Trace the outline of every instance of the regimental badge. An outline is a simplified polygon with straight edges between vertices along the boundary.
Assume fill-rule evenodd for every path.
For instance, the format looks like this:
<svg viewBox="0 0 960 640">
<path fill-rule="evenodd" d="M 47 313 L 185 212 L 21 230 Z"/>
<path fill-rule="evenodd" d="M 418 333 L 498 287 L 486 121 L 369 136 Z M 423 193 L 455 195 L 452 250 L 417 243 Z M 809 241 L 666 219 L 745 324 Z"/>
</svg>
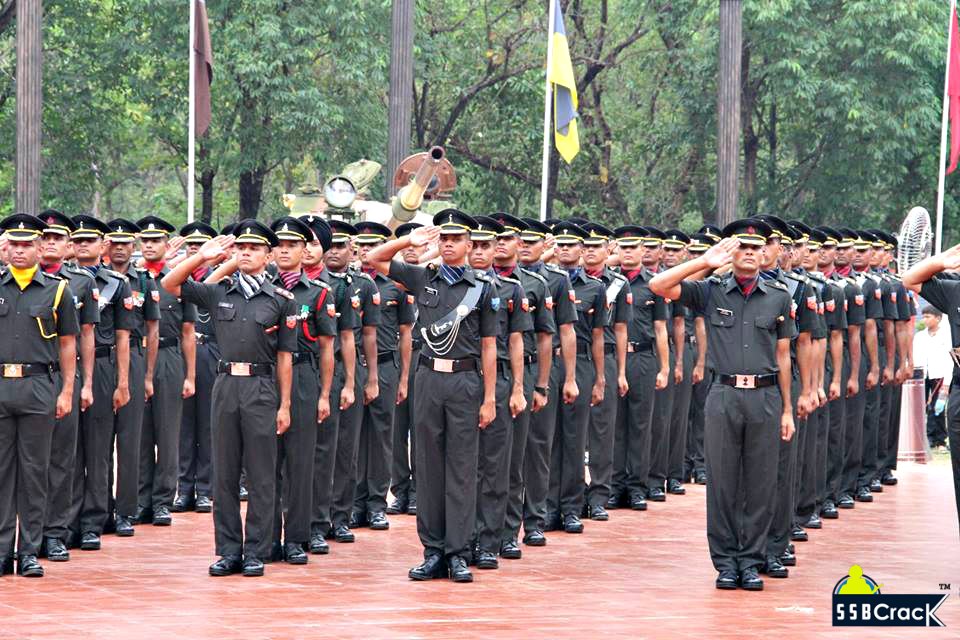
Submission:
<svg viewBox="0 0 960 640">
<path fill-rule="evenodd" d="M 326 307 L 327 313 L 329 317 L 334 318 L 336 317 L 336 309 L 334 304 L 331 303 L 326 305 Z"/>
<path fill-rule="evenodd" d="M 99 289 L 95 287 L 92 290 L 92 297 L 95 301 L 99 301 Z"/>
<path fill-rule="evenodd" d="M 791 301 L 791 305 L 790 316 L 793 319 L 797 318 L 796 317 L 796 312 L 798 307 L 796 303 L 797 302 Z"/>
<path fill-rule="evenodd" d="M 530 311 L 530 306 L 528 298 L 524 297 L 523 297 L 521 301 L 522 309 L 525 313 Z"/>
<path fill-rule="evenodd" d="M 818 303 L 817 315 L 824 315 L 824 304 L 825 303 L 822 302 Z"/>
<path fill-rule="evenodd" d="M 286 316 L 285 323 L 288 329 L 295 329 L 298 318 L 295 314 L 290 316 Z"/>
<path fill-rule="evenodd" d="M 491 307 L 494 311 L 498 311 L 500 307 L 500 298 L 498 297 L 495 297 L 491 298 Z"/>
<path fill-rule="evenodd" d="M 154 290 L 152 291 L 151 292 L 151 296 L 152 300 L 156 303 L 160 303 L 160 295 L 159 291 L 155 290 Z"/>
<path fill-rule="evenodd" d="M 576 295 L 575 291 L 572 289 L 568 291 L 568 296 L 571 302 L 576 302 Z"/>
<path fill-rule="evenodd" d="M 355 295 L 351 297 L 351 304 L 354 309 L 359 309 L 361 305 L 361 302 L 359 296 Z"/>
<path fill-rule="evenodd" d="M 875 297 L 878 301 L 882 299 L 882 292 L 880 288 L 879 287 L 875 289 L 874 293 Z"/>
<path fill-rule="evenodd" d="M 544 300 L 545 307 L 549 310 L 553 310 L 554 306 L 554 302 L 552 296 L 546 296 Z"/>
<path fill-rule="evenodd" d="M 507 305 L 508 313 L 512 314 L 514 310 L 514 303 L 513 299 L 508 299 L 507 301 Z"/>
<path fill-rule="evenodd" d="M 132 296 L 130 297 L 125 297 L 123 300 L 123 305 L 126 310 L 132 310 L 134 306 L 134 300 Z"/>
<path fill-rule="evenodd" d="M 826 310 L 829 312 L 833 313 L 836 309 L 836 305 L 835 300 L 830 300 L 826 301 Z"/>
<path fill-rule="evenodd" d="M 634 301 L 633 295 L 631 291 L 628 291 L 626 295 L 626 301 L 628 305 L 633 305 L 633 299 Z"/>
<path fill-rule="evenodd" d="M 897 301 L 897 294 L 894 290 L 892 293 L 891 291 L 891 300 L 895 305 Z"/>
<path fill-rule="evenodd" d="M 845 312 L 848 311 L 849 306 L 848 304 L 849 300 L 845 299 L 844 302 L 844 310 Z"/>
<path fill-rule="evenodd" d="M 406 296 L 406 300 L 408 305 L 414 305 L 415 303 L 415 297 L 411 294 L 407 294 Z"/>
<path fill-rule="evenodd" d="M 861 294 L 857 294 L 855 297 L 855 304 L 858 306 L 863 306 L 865 301 L 864 296 Z"/>
<path fill-rule="evenodd" d="M 806 299 L 807 308 L 813 311 L 816 311 L 818 306 L 816 296 L 808 296 Z"/>
<path fill-rule="evenodd" d="M 380 305 L 381 301 L 381 297 L 379 292 L 377 292 L 373 294 L 372 299 L 374 305 Z"/>
</svg>

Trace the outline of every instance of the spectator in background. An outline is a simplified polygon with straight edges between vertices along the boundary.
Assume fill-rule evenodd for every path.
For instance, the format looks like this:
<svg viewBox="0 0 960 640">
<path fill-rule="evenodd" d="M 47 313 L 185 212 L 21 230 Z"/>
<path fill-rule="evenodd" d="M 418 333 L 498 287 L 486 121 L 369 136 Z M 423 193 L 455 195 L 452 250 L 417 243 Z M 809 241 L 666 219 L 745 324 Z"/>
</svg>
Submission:
<svg viewBox="0 0 960 640">
<path fill-rule="evenodd" d="M 945 408 L 953 373 L 953 361 L 950 354 L 952 347 L 950 327 L 948 323 L 941 324 L 942 316 L 941 312 L 932 306 L 925 306 L 922 311 L 924 329 L 915 334 L 913 344 L 915 363 L 917 367 L 923 367 L 925 374 L 927 433 L 929 443 L 931 447 L 945 448 L 947 435 L 945 419 Z"/>
</svg>

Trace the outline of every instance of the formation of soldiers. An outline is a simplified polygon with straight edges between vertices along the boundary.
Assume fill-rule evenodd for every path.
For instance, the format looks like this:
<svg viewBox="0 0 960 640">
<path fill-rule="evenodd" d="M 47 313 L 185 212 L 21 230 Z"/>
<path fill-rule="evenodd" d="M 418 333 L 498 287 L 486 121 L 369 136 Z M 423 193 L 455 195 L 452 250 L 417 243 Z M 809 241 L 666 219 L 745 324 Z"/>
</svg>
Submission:
<svg viewBox="0 0 960 640">
<path fill-rule="evenodd" d="M 138 525 L 166 526 L 182 511 L 213 512 L 217 559 L 209 574 L 263 576 L 265 562 L 307 563 L 310 554 L 330 553 L 329 541 L 353 543 L 357 529 L 388 530 L 390 515 L 415 514 L 425 560 L 408 573 L 413 580 L 472 581 L 471 565 L 488 570 L 522 557 L 522 545 L 545 546 L 550 532 L 582 533 L 585 520 L 605 521 L 616 508 L 643 511 L 694 483 L 707 485 L 707 535 L 720 589 L 762 589 L 760 574 L 785 579 L 808 532 L 895 483 L 901 383 L 912 375 L 913 298 L 890 267 L 897 240 L 885 231 L 820 228 L 765 215 L 691 233 L 636 225 L 609 228 L 580 218 L 542 221 L 503 214 L 473 216 L 451 208 L 436 214 L 432 226 L 345 222 L 312 215 L 233 223 L 219 232 L 199 221 L 177 230 L 159 217 L 106 221 L 51 211 L 5 218 L 0 290 L 0 551 L 4 573 L 43 576 L 38 557 L 67 562 L 72 549 L 98 550 L 103 535 L 133 536 Z"/>
</svg>

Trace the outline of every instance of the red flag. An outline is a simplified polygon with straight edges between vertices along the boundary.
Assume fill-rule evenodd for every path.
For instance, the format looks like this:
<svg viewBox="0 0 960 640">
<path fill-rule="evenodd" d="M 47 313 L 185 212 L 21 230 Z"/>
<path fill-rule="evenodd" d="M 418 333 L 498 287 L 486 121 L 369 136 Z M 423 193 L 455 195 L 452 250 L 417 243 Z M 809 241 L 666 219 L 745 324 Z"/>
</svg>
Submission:
<svg viewBox="0 0 960 640">
<path fill-rule="evenodd" d="M 954 9 L 951 18 L 951 23 L 948 60 L 948 92 L 950 104 L 950 164 L 947 170 L 947 175 L 956 170 L 960 159 L 960 31 L 956 9 Z"/>
<path fill-rule="evenodd" d="M 196 31 L 193 46 L 193 53 L 195 60 L 195 86 L 196 132 L 197 136 L 203 136 L 210 124 L 212 115 L 211 108 L 211 96 L 210 89 L 213 77 L 212 65 L 213 59 L 207 14 L 204 0 L 194 0 L 196 15 Z"/>
</svg>

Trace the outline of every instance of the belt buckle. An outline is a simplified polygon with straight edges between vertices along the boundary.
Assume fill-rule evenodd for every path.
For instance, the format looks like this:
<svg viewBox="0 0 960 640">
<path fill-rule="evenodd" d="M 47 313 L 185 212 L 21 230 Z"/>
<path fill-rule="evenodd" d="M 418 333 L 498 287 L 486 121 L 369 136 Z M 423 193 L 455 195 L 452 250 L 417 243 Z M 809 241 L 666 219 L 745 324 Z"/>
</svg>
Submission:
<svg viewBox="0 0 960 640">
<path fill-rule="evenodd" d="M 231 362 L 229 366 L 231 376 L 252 376 L 252 366 L 250 363 L 240 362 Z"/>
<path fill-rule="evenodd" d="M 735 375 L 736 381 L 735 387 L 739 389 L 757 389 L 757 375 Z"/>
<path fill-rule="evenodd" d="M 3 378 L 23 378 L 23 364 L 3 364 Z"/>
<path fill-rule="evenodd" d="M 434 358 L 434 365 L 433 369 L 438 372 L 452 373 L 454 366 L 454 360 Z"/>
</svg>

